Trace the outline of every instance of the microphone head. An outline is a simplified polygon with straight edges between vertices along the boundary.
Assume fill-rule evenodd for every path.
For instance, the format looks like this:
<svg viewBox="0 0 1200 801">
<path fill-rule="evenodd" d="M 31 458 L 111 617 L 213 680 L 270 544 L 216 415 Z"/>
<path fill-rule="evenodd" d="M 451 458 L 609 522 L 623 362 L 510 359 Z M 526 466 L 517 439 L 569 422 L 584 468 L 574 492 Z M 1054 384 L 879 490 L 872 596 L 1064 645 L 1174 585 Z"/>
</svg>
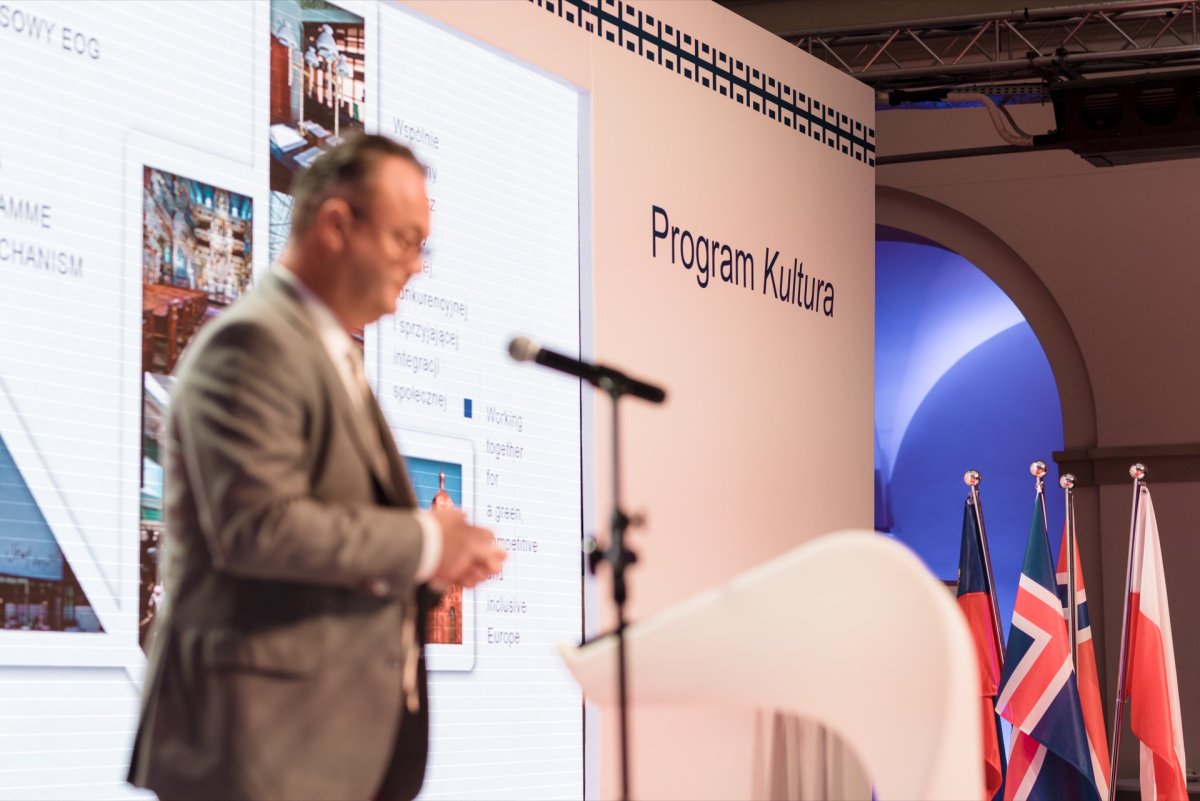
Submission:
<svg viewBox="0 0 1200 801">
<path fill-rule="evenodd" d="M 534 360 L 541 349 L 538 345 L 527 337 L 522 336 L 514 338 L 510 341 L 508 350 L 511 358 L 517 361 L 530 361 Z"/>
</svg>

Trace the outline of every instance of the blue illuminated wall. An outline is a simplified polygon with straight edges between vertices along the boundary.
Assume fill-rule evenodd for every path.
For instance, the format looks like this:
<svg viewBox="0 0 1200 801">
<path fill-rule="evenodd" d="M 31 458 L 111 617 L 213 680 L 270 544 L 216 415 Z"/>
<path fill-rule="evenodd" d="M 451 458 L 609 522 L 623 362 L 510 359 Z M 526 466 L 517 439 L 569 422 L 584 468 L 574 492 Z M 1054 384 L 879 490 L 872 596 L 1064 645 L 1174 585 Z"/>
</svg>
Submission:
<svg viewBox="0 0 1200 801">
<path fill-rule="evenodd" d="M 1051 467 L 1046 486 L 1051 549 L 1057 555 L 1063 520 L 1063 502 L 1051 453 L 1063 447 L 1061 410 L 1055 381 L 1041 346 L 1018 309 L 994 283 L 970 262 L 933 244 L 879 240 L 876 255 L 876 526 L 912 547 L 938 577 L 955 579 L 966 489 L 961 476 L 970 467 L 983 473 L 981 492 L 993 560 L 1000 612 L 1007 632 L 1033 507 L 1034 487 L 1028 464 L 1040 458 Z"/>
</svg>

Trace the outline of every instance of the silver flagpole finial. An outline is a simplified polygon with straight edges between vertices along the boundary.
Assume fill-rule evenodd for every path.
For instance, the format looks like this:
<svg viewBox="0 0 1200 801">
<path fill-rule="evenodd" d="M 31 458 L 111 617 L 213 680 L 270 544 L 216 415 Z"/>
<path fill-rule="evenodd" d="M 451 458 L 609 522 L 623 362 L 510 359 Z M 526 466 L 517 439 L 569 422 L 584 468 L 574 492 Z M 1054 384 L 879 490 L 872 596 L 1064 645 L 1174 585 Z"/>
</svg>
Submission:
<svg viewBox="0 0 1200 801">
<path fill-rule="evenodd" d="M 1030 471 L 1032 475 L 1039 479 L 1043 478 L 1047 473 L 1047 468 L 1045 462 L 1038 460 L 1030 464 Z"/>
<path fill-rule="evenodd" d="M 966 485 L 972 487 L 978 486 L 981 482 L 981 474 L 976 470 L 972 469 L 965 472 L 963 480 Z"/>
<path fill-rule="evenodd" d="M 1071 489 L 1075 486 L 1076 480 L 1075 475 L 1068 473 L 1061 476 L 1059 481 L 1060 487 L 1067 490 Z"/>
<path fill-rule="evenodd" d="M 1140 463 L 1135 463 L 1130 468 L 1129 472 L 1131 477 L 1139 481 L 1144 480 L 1147 473 L 1146 467 Z"/>
</svg>

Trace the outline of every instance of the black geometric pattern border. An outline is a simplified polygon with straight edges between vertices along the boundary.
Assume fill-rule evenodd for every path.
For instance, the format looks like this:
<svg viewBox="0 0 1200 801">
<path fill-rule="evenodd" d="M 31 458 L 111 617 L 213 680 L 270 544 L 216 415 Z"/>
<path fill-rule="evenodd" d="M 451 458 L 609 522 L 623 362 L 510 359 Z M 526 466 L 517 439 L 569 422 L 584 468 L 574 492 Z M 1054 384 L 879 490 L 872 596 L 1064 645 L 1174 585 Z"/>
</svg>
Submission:
<svg viewBox="0 0 1200 801">
<path fill-rule="evenodd" d="M 581 29 L 730 99 L 872 168 L 875 164 L 875 130 L 831 106 L 753 66 L 747 61 L 720 50 L 623 0 L 528 0 L 538 7 Z"/>
</svg>

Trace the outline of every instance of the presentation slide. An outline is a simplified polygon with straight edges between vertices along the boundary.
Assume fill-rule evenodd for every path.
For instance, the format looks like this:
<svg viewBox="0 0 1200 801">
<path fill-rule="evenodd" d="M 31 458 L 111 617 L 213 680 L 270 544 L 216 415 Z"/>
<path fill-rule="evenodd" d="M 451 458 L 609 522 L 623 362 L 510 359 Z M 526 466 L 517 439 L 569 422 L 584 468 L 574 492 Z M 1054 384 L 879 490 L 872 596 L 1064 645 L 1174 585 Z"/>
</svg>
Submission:
<svg viewBox="0 0 1200 801">
<path fill-rule="evenodd" d="M 502 572 L 473 592 L 454 589 L 435 612 L 427 663 L 431 671 L 431 751 L 424 797 L 559 797 L 582 792 L 582 698 L 554 652 L 554 645 L 581 636 L 581 427 L 579 382 L 510 361 L 505 354 L 510 338 L 524 333 L 567 353 L 580 351 L 579 198 L 580 92 L 397 7 L 379 6 L 378 130 L 410 145 L 425 165 L 434 227 L 423 275 L 405 290 L 399 311 L 364 333 L 367 372 L 402 451 L 422 505 L 442 501 L 464 509 L 475 521 L 492 528 L 510 556 Z M 276 17 L 292 3 L 279 0 L 271 5 Z"/>
<path fill-rule="evenodd" d="M 290 237 L 293 178 L 356 132 L 382 133 L 410 146 L 425 167 L 432 223 L 421 271 L 404 290 L 397 313 L 351 333 L 422 508 L 454 507 L 493 532 L 509 553 L 501 571 L 474 588 L 450 587 L 426 621 L 430 746 L 424 799 L 577 799 L 617 796 L 616 715 L 587 705 L 556 649 L 614 625 L 608 571 L 584 580 L 582 537 L 607 538 L 611 468 L 609 401 L 575 379 L 507 356 L 513 337 L 604 362 L 667 388 L 666 404 L 621 404 L 621 504 L 639 517 L 628 619 L 644 620 L 826 532 L 871 525 L 875 138 L 873 91 L 715 3 L 638 0 L 0 0 L 0 646 L 0 800 L 151 798 L 125 783 L 147 659 L 172 596 L 157 567 L 172 545 L 163 506 L 170 485 L 164 455 L 178 365 L 199 332 L 263 283 Z M 754 785 L 754 713 L 641 706 L 632 717 L 632 787 L 640 798 L 745 798 Z"/>
<path fill-rule="evenodd" d="M 405 290 L 397 314 L 359 332 L 367 374 L 402 451 L 420 507 L 453 506 L 492 530 L 510 555 L 501 572 L 473 590 L 452 586 L 428 620 L 432 737 L 424 798 L 581 798 L 584 791 L 582 696 L 563 668 L 554 647 L 581 637 L 584 436 L 579 381 L 508 359 L 507 342 L 519 334 L 571 354 L 582 349 L 581 305 L 591 303 L 580 270 L 584 96 L 579 89 L 397 5 L 315 0 L 267 0 L 257 3 L 0 3 L 0 226 L 0 798 L 113 797 L 128 757 L 147 648 L 165 601 L 156 561 L 165 542 L 163 446 L 176 365 L 196 333 L 253 288 L 281 250 L 289 231 L 291 178 L 352 131 L 382 132 L 412 147 L 426 168 L 433 231 L 422 273 Z"/>
</svg>

